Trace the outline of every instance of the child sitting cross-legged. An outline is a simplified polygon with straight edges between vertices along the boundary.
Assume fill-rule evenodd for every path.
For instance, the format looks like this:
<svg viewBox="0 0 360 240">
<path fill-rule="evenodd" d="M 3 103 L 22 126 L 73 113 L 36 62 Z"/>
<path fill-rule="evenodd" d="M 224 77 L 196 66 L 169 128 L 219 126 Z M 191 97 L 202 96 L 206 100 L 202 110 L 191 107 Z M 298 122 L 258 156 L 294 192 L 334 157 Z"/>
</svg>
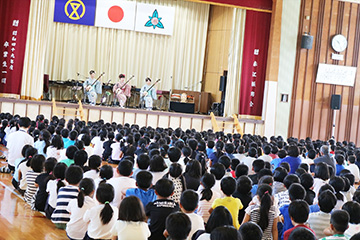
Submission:
<svg viewBox="0 0 360 240">
<path fill-rule="evenodd" d="M 131 188 L 126 190 L 126 197 L 133 196 L 135 196 L 139 198 L 145 208 L 147 204 L 156 200 L 156 195 L 154 189 L 150 189 L 151 185 L 152 187 L 152 182 L 153 178 L 151 173 L 147 171 L 140 171 L 136 176 L 136 184 L 137 188 Z"/>
<path fill-rule="evenodd" d="M 305 224 L 308 218 L 309 214 L 309 207 L 306 201 L 302 200 L 293 200 L 290 205 L 288 209 L 292 224 L 295 226 L 285 231 L 284 236 L 284 240 L 288 240 L 289 236 L 290 236 L 291 232 L 297 228 L 302 227 L 306 228 L 313 232 L 315 235 L 315 232 Z"/>
</svg>

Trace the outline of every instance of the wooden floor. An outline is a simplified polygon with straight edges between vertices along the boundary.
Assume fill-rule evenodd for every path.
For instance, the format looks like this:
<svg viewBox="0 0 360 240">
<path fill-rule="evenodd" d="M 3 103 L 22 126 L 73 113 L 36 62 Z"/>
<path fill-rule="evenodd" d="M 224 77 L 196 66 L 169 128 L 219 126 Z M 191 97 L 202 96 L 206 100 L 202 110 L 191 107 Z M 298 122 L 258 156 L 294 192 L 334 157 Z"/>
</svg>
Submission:
<svg viewBox="0 0 360 240">
<path fill-rule="evenodd" d="M 24 202 L 20 195 L 15 191 L 11 183 L 12 176 L 9 174 L 0 173 L 0 240 L 63 240 L 68 239 L 65 230 L 56 229 L 53 223 L 45 217 L 42 213 L 31 210 L 30 206 Z M 0 167 L 5 165 L 4 161 L 0 161 Z M 0 152 L 4 150 L 0 146 Z"/>
</svg>

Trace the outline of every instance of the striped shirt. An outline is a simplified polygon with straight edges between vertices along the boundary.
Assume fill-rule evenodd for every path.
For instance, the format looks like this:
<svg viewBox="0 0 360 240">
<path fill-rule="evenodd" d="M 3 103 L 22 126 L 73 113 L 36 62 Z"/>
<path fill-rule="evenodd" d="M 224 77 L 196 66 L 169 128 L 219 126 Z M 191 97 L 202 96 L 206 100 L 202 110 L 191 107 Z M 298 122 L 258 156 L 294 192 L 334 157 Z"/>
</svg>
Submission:
<svg viewBox="0 0 360 240">
<path fill-rule="evenodd" d="M 342 234 L 335 234 L 335 235 L 327 237 L 322 238 L 321 240 L 348 240 L 349 238 Z"/>
<path fill-rule="evenodd" d="M 273 238 L 272 231 L 274 220 L 274 219 L 278 217 L 277 213 L 276 215 L 275 207 L 271 205 L 268 217 L 269 218 L 269 222 L 267 227 L 264 232 L 263 230 L 263 235 L 262 240 L 274 239 Z M 246 214 L 250 215 L 250 221 L 255 222 L 253 223 L 258 223 L 260 219 L 260 206 L 258 205 L 251 205 L 245 210 Z"/>
<path fill-rule="evenodd" d="M 70 185 L 60 188 L 58 193 L 56 207 L 51 217 L 52 222 L 55 223 L 68 223 L 70 220 L 70 215 L 68 211 L 67 212 L 67 207 L 71 199 L 73 199 L 77 198 L 78 194 L 78 187 Z"/>
<path fill-rule="evenodd" d="M 26 173 L 26 178 L 27 186 L 26 191 L 24 195 L 24 199 L 26 203 L 32 204 L 35 200 L 34 196 L 37 190 L 37 188 L 35 185 L 35 181 L 37 176 L 41 174 L 42 173 L 38 173 L 31 170 Z"/>
<path fill-rule="evenodd" d="M 325 229 L 330 226 L 330 222 L 331 214 L 320 211 L 319 212 L 311 213 L 309 216 L 308 223 L 315 233 L 317 238 L 319 239 L 325 237 L 327 236 L 323 233 L 324 229 Z"/>
</svg>

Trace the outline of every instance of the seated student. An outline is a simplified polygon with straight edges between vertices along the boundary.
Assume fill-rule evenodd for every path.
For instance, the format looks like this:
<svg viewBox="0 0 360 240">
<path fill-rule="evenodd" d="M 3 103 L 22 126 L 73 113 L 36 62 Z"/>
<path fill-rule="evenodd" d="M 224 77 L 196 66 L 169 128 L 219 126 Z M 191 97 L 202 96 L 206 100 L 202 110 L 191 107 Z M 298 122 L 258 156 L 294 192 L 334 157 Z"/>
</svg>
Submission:
<svg viewBox="0 0 360 240">
<path fill-rule="evenodd" d="M 301 185 L 305 188 L 306 191 L 306 195 L 304 200 L 310 205 L 312 205 L 315 197 L 315 192 L 310 189 L 312 188 L 314 181 L 312 175 L 308 173 L 305 173 L 300 176 Z"/>
<path fill-rule="evenodd" d="M 317 198 L 319 191 L 320 188 L 324 185 L 328 183 L 328 179 L 330 178 L 329 168 L 327 164 L 323 162 L 319 162 L 321 163 L 316 164 L 314 172 L 315 173 L 314 177 L 314 181 L 313 190 L 315 193 L 315 197 L 314 202 L 316 205 L 317 201 Z"/>
<path fill-rule="evenodd" d="M 323 231 L 327 233 L 332 236 L 330 236 L 322 238 L 321 240 L 333 240 L 331 239 L 345 240 L 350 239 L 344 235 L 344 233 L 349 226 L 349 222 L 350 218 L 349 214 L 346 211 L 342 210 L 336 210 L 332 212 L 330 222 L 330 227 L 328 228 Z"/>
<path fill-rule="evenodd" d="M 280 162 L 286 162 L 290 164 L 290 169 L 289 173 L 293 175 L 301 163 L 301 160 L 299 156 L 300 155 L 299 148 L 296 146 L 289 146 L 288 151 L 288 156 L 281 160 L 283 161 Z"/>
<path fill-rule="evenodd" d="M 166 225 L 166 227 L 164 235 L 170 240 L 187 240 L 191 229 L 191 222 L 189 218 L 186 214 L 179 212 L 175 212 L 177 213 L 171 213 L 166 219 L 165 227 Z"/>
<path fill-rule="evenodd" d="M 289 198 L 291 202 L 295 201 L 296 200 L 302 200 L 305 198 L 306 194 L 306 193 L 305 189 L 301 185 L 297 183 L 293 183 L 290 187 L 288 191 L 289 191 Z M 292 222 L 289 210 L 289 204 L 287 204 L 285 205 L 279 209 L 281 214 L 283 218 L 284 226 L 283 225 L 282 240 L 284 237 L 284 232 L 294 227 L 293 223 Z"/>
<path fill-rule="evenodd" d="M 93 147 L 91 145 L 91 138 L 89 134 L 86 133 L 82 135 L 81 139 L 84 143 L 84 150 L 87 152 L 88 156 L 92 156 L 93 154 Z"/>
<path fill-rule="evenodd" d="M 172 163 L 169 167 L 169 172 L 163 176 L 165 177 L 163 178 L 167 178 L 171 180 L 174 184 L 174 193 L 171 197 L 170 195 L 170 199 L 175 201 L 176 203 L 180 203 L 180 199 L 182 192 L 186 190 L 187 189 L 186 182 L 185 178 L 182 173 L 182 168 L 180 164 L 178 163 Z"/>
<path fill-rule="evenodd" d="M 291 233 L 288 239 L 289 240 L 316 240 L 316 236 L 314 235 L 312 231 L 308 230 L 308 228 L 299 227 L 299 228 L 294 229 Z"/>
<path fill-rule="evenodd" d="M 341 177 L 335 176 L 330 179 L 329 184 L 334 187 L 335 192 L 335 196 L 337 197 L 337 203 L 335 207 L 335 210 L 340 210 L 342 206 L 343 205 L 345 200 L 345 196 L 341 193 L 343 190 L 345 186 L 345 182 L 343 178 Z"/>
<path fill-rule="evenodd" d="M 235 174 L 236 178 L 237 179 L 242 176 L 248 176 L 249 170 L 248 166 L 244 164 L 241 164 L 237 165 L 237 166 L 235 170 Z"/>
<path fill-rule="evenodd" d="M 90 170 L 85 172 L 84 174 L 84 178 L 90 178 L 94 180 L 97 180 L 95 179 L 99 178 L 99 169 L 101 165 L 101 157 L 97 155 L 93 155 L 89 157 L 88 163 Z"/>
<path fill-rule="evenodd" d="M 233 220 L 233 225 L 237 230 L 240 226 L 238 219 L 239 209 L 240 211 L 243 207 L 242 203 L 241 203 L 240 199 L 232 197 L 232 194 L 235 192 L 236 188 L 236 180 L 231 177 L 226 177 L 221 180 L 221 190 L 225 196 L 226 197 L 216 199 L 212 205 L 211 209 L 209 210 L 210 214 L 216 207 L 221 206 L 225 206 L 230 212 L 232 216 Z"/>
<path fill-rule="evenodd" d="M 317 238 L 321 238 L 325 237 L 323 230 L 327 228 L 330 224 L 331 212 L 334 208 L 336 204 L 336 198 L 334 194 L 330 190 L 326 190 L 322 192 L 321 192 L 318 198 L 318 204 L 320 208 L 320 212 L 310 213 L 308 221 L 308 223 L 310 227 L 315 233 L 317 237 Z"/>
<path fill-rule="evenodd" d="M 284 180 L 284 184 L 287 190 L 279 193 L 275 195 L 274 196 L 278 203 L 279 208 L 283 207 L 285 205 L 290 204 L 289 192 L 288 190 L 293 183 L 300 183 L 300 181 L 299 177 L 294 174 L 290 174 L 286 176 Z"/>
<path fill-rule="evenodd" d="M 337 154 L 336 156 L 335 154 L 336 166 L 336 171 L 335 175 L 338 176 L 339 176 L 341 171 L 344 169 L 345 169 L 344 163 L 345 161 L 345 157 L 343 155 L 339 154 Z"/>
<path fill-rule="evenodd" d="M 257 189 L 260 184 L 264 183 L 269 184 L 267 185 L 273 186 L 273 180 L 272 173 L 270 169 L 265 168 L 260 170 L 257 176 L 258 178 L 258 182 L 257 184 L 253 184 L 251 192 L 253 197 L 254 195 L 255 197 Z M 260 180 L 264 180 L 262 181 Z M 265 180 L 265 182 L 264 181 Z"/>
<path fill-rule="evenodd" d="M 348 201 L 350 202 L 346 202 L 342 207 L 342 210 L 344 210 L 348 212 L 350 216 L 350 221 L 349 228 L 345 231 L 345 235 L 350 238 L 351 237 L 357 233 L 360 232 L 360 204 L 356 202 L 352 201 Z"/>
<path fill-rule="evenodd" d="M 264 161 L 265 162 L 269 162 L 269 163 L 274 159 L 270 156 L 268 155 L 271 154 L 271 146 L 269 145 L 265 145 L 263 148 L 264 153 L 263 155 L 258 157 L 258 159 L 260 159 Z"/>
<path fill-rule="evenodd" d="M 285 168 L 288 172 L 289 174 L 290 170 L 290 164 L 286 162 L 281 162 L 279 166 Z"/>
<path fill-rule="evenodd" d="M 244 219 L 242 223 L 243 224 L 250 221 L 257 223 L 263 231 L 263 239 L 277 239 L 278 233 L 277 225 L 278 219 L 278 215 L 275 206 L 273 205 L 272 194 L 272 187 L 266 184 L 263 184 L 258 187 L 256 198 L 257 196 L 257 202 L 253 205 L 249 205 L 245 211 L 246 215 L 245 213 Z"/>
<path fill-rule="evenodd" d="M 287 155 L 287 154 L 286 150 L 282 149 L 283 150 L 279 150 L 278 153 L 278 158 L 273 159 L 270 163 L 271 163 L 273 169 L 275 169 L 280 166 L 281 162 Z"/>
<path fill-rule="evenodd" d="M 34 144 L 34 149 L 35 147 L 38 151 L 38 154 L 41 154 L 45 156 L 46 158 L 46 154 L 44 152 L 45 148 L 47 148 L 50 144 L 51 134 L 46 129 L 42 129 L 40 133 L 39 138 Z"/>
<path fill-rule="evenodd" d="M 145 213 L 144 208 L 140 200 L 135 196 L 130 196 L 125 198 L 124 198 L 120 205 L 119 210 L 119 217 L 111 231 L 113 239 L 117 239 L 126 240 L 130 240 L 134 239 L 141 240 L 147 240 L 151 233 L 148 226 L 146 222 L 146 217 Z"/>
<path fill-rule="evenodd" d="M 242 222 L 245 214 L 245 210 L 248 206 L 252 199 L 251 191 L 252 187 L 252 182 L 250 178 L 246 176 L 241 176 L 241 177 L 237 179 L 237 186 L 236 190 L 233 194 L 232 196 L 236 198 L 239 198 L 242 204 L 243 204 L 243 208 L 240 210 L 239 211 L 239 215 L 238 217 L 239 223 Z"/>
<path fill-rule="evenodd" d="M 35 200 L 33 208 L 36 210 L 40 211 L 44 211 L 46 203 L 48 198 L 48 194 L 46 191 L 47 184 L 49 180 L 50 174 L 53 170 L 57 162 L 55 158 L 48 158 L 45 162 L 44 166 L 45 170 L 45 172 L 40 174 L 36 179 L 34 184 L 38 186 L 38 190 L 35 197 Z"/>
<path fill-rule="evenodd" d="M 254 240 L 261 240 L 263 235 L 263 231 L 261 229 L 256 223 L 252 222 L 247 222 L 243 224 L 242 224 L 239 230 L 239 232 L 243 240 L 249 239 Z"/>
<path fill-rule="evenodd" d="M 220 157 L 218 161 L 218 163 L 219 163 L 223 164 L 226 170 L 225 176 L 231 176 L 230 170 L 231 171 L 230 167 L 231 165 L 231 161 L 229 157 L 225 155 L 224 155 Z"/>
<path fill-rule="evenodd" d="M 285 168 L 281 167 L 277 167 L 274 171 L 273 175 L 274 179 L 273 188 L 274 193 L 272 194 L 276 194 L 281 192 L 286 191 L 286 188 L 283 182 L 285 178 L 288 174 L 287 170 Z"/>
<path fill-rule="evenodd" d="M 289 229 L 284 232 L 284 240 L 288 240 L 290 235 L 292 231 L 300 227 L 303 227 L 308 229 L 314 233 L 315 235 L 315 233 L 312 229 L 305 225 L 309 215 L 309 207 L 306 201 L 302 200 L 296 200 L 291 202 L 288 209 L 292 224 L 295 226 Z"/>
<path fill-rule="evenodd" d="M 72 164 L 74 164 L 74 157 L 75 153 L 79 150 L 76 146 L 73 145 L 69 146 L 66 150 L 66 155 L 67 159 L 66 159 L 59 161 L 65 163 L 68 167 Z"/>
<path fill-rule="evenodd" d="M 65 147 L 65 146 L 70 139 L 68 138 L 69 136 L 69 130 L 67 128 L 63 128 L 60 133 L 61 133 L 62 138 L 64 145 L 64 149 Z"/>
<path fill-rule="evenodd" d="M 134 171 L 132 176 L 135 180 L 136 178 L 137 173 L 141 171 L 148 170 L 150 163 L 150 157 L 146 154 L 139 154 L 136 160 L 136 164 L 137 168 L 136 167 Z"/>
<path fill-rule="evenodd" d="M 62 152 L 64 148 L 64 144 L 61 136 L 59 135 L 54 135 L 51 141 L 51 143 L 49 147 L 44 149 L 44 153 L 45 153 L 47 157 L 53 157 L 57 159 L 59 161 L 61 158 L 61 152 Z"/>
<path fill-rule="evenodd" d="M 104 151 L 103 152 L 102 159 L 103 161 L 107 161 L 111 160 L 112 150 L 111 145 L 116 142 L 112 140 L 115 138 L 114 133 L 115 132 L 110 131 L 108 134 L 108 140 L 103 143 L 103 147 Z"/>
<path fill-rule="evenodd" d="M 246 157 L 245 152 L 245 146 L 240 145 L 239 147 L 238 145 L 237 151 L 238 152 L 233 154 L 234 158 L 238 159 L 241 163 L 243 159 L 244 158 Z"/>
<path fill-rule="evenodd" d="M 189 238 L 192 238 L 193 234 L 197 231 L 200 230 L 204 230 L 204 222 L 201 216 L 194 213 L 198 206 L 199 198 L 198 194 L 195 191 L 191 190 L 185 190 L 182 194 L 180 200 L 180 207 L 181 211 L 185 213 L 190 219 L 191 223 L 191 230 L 189 234 Z"/>
<path fill-rule="evenodd" d="M 121 148 L 120 141 L 122 141 L 123 136 L 121 134 L 117 134 L 115 137 L 115 142 L 111 144 L 110 148 L 112 149 L 111 152 L 111 158 L 109 159 L 109 163 L 111 163 L 118 164 L 120 161 L 122 156 L 121 155 Z M 105 154 L 105 151 L 104 152 Z"/>
<path fill-rule="evenodd" d="M 235 147 L 233 143 L 228 143 L 226 144 L 225 145 L 225 149 L 226 157 L 227 155 L 230 159 L 231 160 L 235 158 L 235 156 L 233 154 L 235 150 Z"/>
<path fill-rule="evenodd" d="M 152 182 L 153 178 L 151 173 L 147 171 L 141 171 L 137 174 L 136 179 L 136 184 L 137 188 L 131 188 L 126 190 L 126 197 L 131 196 L 135 196 L 139 198 L 143 205 L 144 206 L 145 206 L 150 202 L 152 202 L 156 200 L 156 195 L 154 189 L 150 189 Z"/>
<path fill-rule="evenodd" d="M 230 164 L 231 170 L 230 172 L 232 177 L 235 178 L 236 178 L 235 172 L 236 168 L 240 163 L 240 162 L 237 158 L 233 158 L 231 161 L 231 166 Z"/>
<path fill-rule="evenodd" d="M 220 240 L 227 239 L 238 240 L 242 240 L 239 232 L 232 226 L 228 226 L 230 225 L 226 226 L 222 226 L 215 229 L 211 232 L 210 239 L 213 240 Z"/>
<path fill-rule="evenodd" d="M 90 168 L 87 166 L 85 166 L 88 160 L 88 155 L 86 151 L 84 150 L 79 150 L 75 152 L 74 157 L 74 164 L 82 168 L 85 173 Z"/>
<path fill-rule="evenodd" d="M 252 147 L 250 147 L 250 149 L 248 151 L 248 156 L 243 158 L 242 161 L 242 163 L 248 166 L 249 170 L 249 174 L 254 174 L 253 169 L 253 161 L 255 161 L 257 156 L 257 152 L 256 148 Z"/>
<path fill-rule="evenodd" d="M 114 169 L 109 165 L 104 165 L 100 168 L 99 175 L 99 179 L 98 177 L 95 181 L 94 179 L 95 185 L 95 191 L 97 188 L 101 181 L 102 182 L 106 183 L 107 181 L 108 180 L 112 178 L 114 174 Z"/>
<path fill-rule="evenodd" d="M 180 149 L 176 147 L 170 147 L 167 152 L 168 154 L 168 155 L 170 162 L 175 163 L 179 162 L 179 160 L 181 157 L 182 153 Z"/>
<path fill-rule="evenodd" d="M 350 172 L 354 175 L 355 179 L 355 183 L 358 183 L 360 180 L 360 172 L 359 167 L 355 164 L 356 158 L 354 155 L 350 155 L 349 157 L 348 155 L 348 163 L 349 165 L 345 168 L 351 171 Z"/>
<path fill-rule="evenodd" d="M 207 156 L 210 156 L 214 151 L 215 142 L 211 140 L 208 140 L 206 144 L 207 144 L 206 153 Z"/>
<path fill-rule="evenodd" d="M 64 143 L 64 148 L 66 149 L 70 146 L 74 145 L 78 136 L 78 132 L 76 130 L 72 130 L 71 132 L 70 130 L 69 136 L 69 140 Z"/>
<path fill-rule="evenodd" d="M 117 169 L 117 173 L 121 176 L 109 179 L 108 182 L 110 184 L 114 187 L 115 191 L 115 196 L 112 202 L 111 203 L 112 206 L 116 207 L 120 206 L 121 200 L 125 197 L 126 191 L 127 189 L 132 188 L 136 188 L 136 183 L 135 179 L 131 178 L 133 168 L 133 164 L 131 161 L 127 160 L 122 160 L 118 165 Z"/>
<path fill-rule="evenodd" d="M 51 220 L 57 228 L 64 229 L 66 228 L 66 224 L 69 222 L 70 218 L 69 212 L 66 210 L 69 203 L 71 199 L 77 198 L 78 194 L 78 187 L 79 183 L 83 177 L 83 170 L 78 166 L 72 165 L 67 168 L 65 175 L 65 179 L 69 185 L 60 188 L 57 197 L 56 207 L 54 211 L 51 216 Z"/>
<path fill-rule="evenodd" d="M 200 185 L 202 171 L 202 167 L 199 161 L 195 160 L 191 160 L 187 162 L 184 174 L 183 175 L 185 179 L 187 189 L 192 189 L 195 191 L 197 191 Z"/>
<path fill-rule="evenodd" d="M 219 163 L 216 163 L 212 165 L 210 169 L 210 173 L 214 175 L 216 180 L 215 184 L 213 188 L 214 191 L 220 194 L 222 194 L 221 189 L 221 185 L 220 187 L 221 181 L 221 180 L 224 176 L 226 171 L 225 170 L 225 166 Z"/>
<path fill-rule="evenodd" d="M 30 166 L 31 165 L 27 166 L 27 163 L 31 157 L 32 158 L 36 153 L 37 155 L 37 150 L 30 145 L 25 145 L 22 149 L 22 158 L 19 158 L 15 160 L 15 168 L 14 175 L 12 179 L 12 184 L 16 190 L 17 190 L 22 194 L 23 194 L 26 188 L 26 183 L 25 176 L 26 172 L 30 170 Z M 25 187 L 20 188 L 20 185 L 24 185 Z M 21 182 L 23 181 L 24 183 Z"/>
<path fill-rule="evenodd" d="M 180 210 L 179 205 L 168 198 L 173 194 L 174 186 L 171 180 L 163 178 L 157 181 L 155 185 L 155 192 L 157 196 L 157 200 L 151 202 L 145 207 L 145 211 L 146 215 L 149 219 L 149 228 L 151 232 L 151 236 L 147 239 L 152 240 L 165 240 L 163 233 L 165 229 L 165 223 L 166 219 L 171 213 L 176 212 Z"/>
<path fill-rule="evenodd" d="M 71 239 L 84 239 L 87 230 L 88 223 L 84 222 L 83 217 L 86 211 L 90 209 L 96 205 L 96 203 L 93 197 L 94 193 L 94 189 L 95 185 L 93 180 L 89 178 L 83 178 L 79 184 L 79 193 L 77 199 L 72 199 L 69 203 L 66 210 L 70 213 L 70 220 L 66 227 L 66 232 L 67 236 Z"/>
<path fill-rule="evenodd" d="M 24 201 L 32 206 L 34 205 L 35 199 L 34 195 L 35 195 L 38 189 L 38 187 L 35 182 L 36 178 L 42 173 L 45 160 L 45 156 L 38 154 L 32 158 L 30 163 L 31 169 L 31 170 L 27 172 L 25 177 L 26 179 L 27 186 L 26 190 L 24 194 Z"/>
<path fill-rule="evenodd" d="M 102 239 L 110 239 L 112 236 L 111 230 L 112 230 L 118 217 L 119 212 L 118 208 L 110 205 L 114 197 L 114 188 L 109 184 L 105 183 L 101 183 L 96 191 L 96 199 L 99 204 L 91 208 L 86 211 L 83 217 L 83 221 L 88 224 L 87 232 L 83 240 Z"/>
<path fill-rule="evenodd" d="M 105 129 L 101 130 L 100 131 L 93 139 L 92 137 L 91 143 L 94 149 L 93 150 L 93 155 L 96 155 L 102 157 L 104 149 L 103 146 L 104 142 L 108 139 L 106 139 L 107 135 L 107 130 Z"/>
<path fill-rule="evenodd" d="M 258 182 L 258 174 L 260 171 L 260 170 L 264 168 L 265 164 L 263 160 L 259 159 L 255 160 L 254 160 L 252 164 L 252 169 L 255 174 L 251 175 L 249 175 L 249 177 L 253 182 L 253 184 L 257 184 Z"/>
</svg>

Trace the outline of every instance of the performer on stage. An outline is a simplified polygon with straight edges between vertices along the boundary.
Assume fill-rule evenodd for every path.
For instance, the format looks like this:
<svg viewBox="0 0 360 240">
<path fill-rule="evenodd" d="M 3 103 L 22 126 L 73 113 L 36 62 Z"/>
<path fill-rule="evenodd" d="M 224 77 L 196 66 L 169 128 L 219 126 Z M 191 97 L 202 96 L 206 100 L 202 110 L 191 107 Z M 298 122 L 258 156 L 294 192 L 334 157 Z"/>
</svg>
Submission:
<svg viewBox="0 0 360 240">
<path fill-rule="evenodd" d="M 114 93 L 119 102 L 121 108 L 124 108 L 127 98 L 131 96 L 131 87 L 129 84 L 125 84 L 125 77 L 124 73 L 119 75 L 120 81 L 114 85 L 113 90 Z"/>
<path fill-rule="evenodd" d="M 142 87 L 140 92 L 141 100 L 140 100 L 142 103 L 145 102 L 145 106 L 147 110 L 152 110 L 153 106 L 153 100 L 156 100 L 157 96 L 156 94 L 156 90 L 154 86 L 151 86 L 151 79 L 149 78 L 145 78 L 146 84 Z"/>
<path fill-rule="evenodd" d="M 97 80 L 99 79 L 95 79 L 95 71 L 93 70 L 91 70 L 89 74 L 90 74 L 90 77 L 85 81 L 83 85 L 85 90 L 86 96 L 87 96 L 89 100 L 91 105 L 95 106 L 97 98 L 97 94 L 101 94 L 102 92 L 102 85 L 100 81 Z"/>
</svg>

